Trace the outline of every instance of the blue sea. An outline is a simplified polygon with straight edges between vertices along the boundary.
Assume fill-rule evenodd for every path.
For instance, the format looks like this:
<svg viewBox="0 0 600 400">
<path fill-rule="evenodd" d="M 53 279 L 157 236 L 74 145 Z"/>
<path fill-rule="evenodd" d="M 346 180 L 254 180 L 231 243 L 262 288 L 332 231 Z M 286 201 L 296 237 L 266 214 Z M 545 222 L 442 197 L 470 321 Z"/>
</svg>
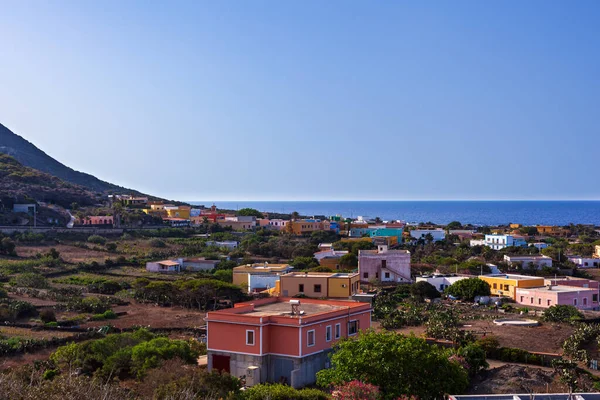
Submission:
<svg viewBox="0 0 600 400">
<path fill-rule="evenodd" d="M 438 224 L 446 224 L 452 221 L 459 221 L 464 224 L 487 225 L 518 223 L 529 225 L 549 225 L 588 224 L 600 225 L 600 201 L 234 201 L 216 201 L 217 207 L 223 209 L 236 209 L 249 207 L 268 212 L 285 213 L 297 212 L 305 216 L 323 215 L 327 216 L 338 215 L 354 218 L 361 216 L 371 218 L 379 217 L 385 220 L 402 220 L 408 222 L 432 222 Z M 191 204 L 211 206 L 213 202 L 198 201 Z"/>
</svg>

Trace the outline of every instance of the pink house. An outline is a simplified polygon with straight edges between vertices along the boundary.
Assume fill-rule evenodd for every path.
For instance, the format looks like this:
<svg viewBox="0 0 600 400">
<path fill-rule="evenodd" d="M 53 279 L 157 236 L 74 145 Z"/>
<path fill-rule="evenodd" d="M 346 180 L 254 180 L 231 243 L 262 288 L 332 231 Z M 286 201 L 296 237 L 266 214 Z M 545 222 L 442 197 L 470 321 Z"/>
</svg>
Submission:
<svg viewBox="0 0 600 400">
<path fill-rule="evenodd" d="M 583 278 L 579 278 L 575 277 L 566 276 L 564 277 L 560 277 L 548 279 L 545 279 L 545 285 L 554 285 L 569 286 L 587 288 L 593 288 L 598 290 L 600 286 L 600 282 L 593 280 Z"/>
<path fill-rule="evenodd" d="M 81 225 L 112 225 L 113 223 L 113 216 L 87 216 L 79 221 Z"/>
<path fill-rule="evenodd" d="M 369 328 L 371 323 L 371 308 L 369 304 L 349 301 L 306 299 L 295 299 L 280 297 L 273 297 L 236 304 L 234 308 L 208 312 L 206 317 L 207 331 L 208 370 L 222 370 L 238 377 L 246 376 L 246 384 L 250 386 L 263 382 L 285 382 L 294 387 L 300 387 L 312 384 L 316 381 L 316 372 L 328 366 L 330 353 L 335 343 L 342 339 L 355 337 L 359 331 Z"/>
<path fill-rule="evenodd" d="M 516 288 L 516 302 L 525 306 L 547 308 L 556 305 L 571 305 L 583 310 L 599 309 L 598 296 L 598 288 L 586 288 L 582 287 L 558 285 L 557 286 L 549 285 L 548 286 L 531 288 Z"/>
<path fill-rule="evenodd" d="M 361 282 L 367 282 L 374 280 L 381 282 L 403 282 L 407 283 L 411 282 L 410 252 L 406 250 L 388 250 L 388 246 L 384 245 L 379 245 L 377 250 L 359 250 L 359 271 Z"/>
</svg>

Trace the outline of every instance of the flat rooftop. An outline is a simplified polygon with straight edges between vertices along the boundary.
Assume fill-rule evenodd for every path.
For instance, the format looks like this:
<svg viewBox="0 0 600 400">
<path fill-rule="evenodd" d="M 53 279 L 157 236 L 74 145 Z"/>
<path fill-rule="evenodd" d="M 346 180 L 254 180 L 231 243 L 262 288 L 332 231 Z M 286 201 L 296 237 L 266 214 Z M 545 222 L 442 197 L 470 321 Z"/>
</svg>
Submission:
<svg viewBox="0 0 600 400">
<path fill-rule="evenodd" d="M 504 278 L 504 279 L 521 280 L 530 280 L 534 279 L 538 280 L 540 279 L 544 279 L 543 277 L 529 276 L 525 275 L 507 274 L 487 274 L 489 275 L 484 275 L 480 276 L 480 278 L 485 277 L 501 279 Z"/>
<path fill-rule="evenodd" d="M 349 278 L 353 276 L 358 275 L 358 273 L 339 273 L 331 272 L 333 273 L 325 272 L 310 272 L 306 273 L 302 272 L 291 272 L 282 276 L 282 277 L 299 278 L 305 278 L 303 277 L 310 278 Z"/>
<path fill-rule="evenodd" d="M 550 259 L 550 257 L 543 255 L 506 255 L 506 257 L 513 259 L 520 259 L 518 258 L 527 259 Z"/>
<path fill-rule="evenodd" d="M 249 315 L 261 317 L 270 316 L 291 316 L 291 303 L 287 302 L 278 302 L 256 306 L 253 311 L 244 312 L 239 314 L 245 315 Z M 335 305 L 328 303 L 310 303 L 301 301 L 299 308 L 300 312 L 304 312 L 301 316 L 308 316 L 321 313 L 346 309 L 349 308 L 341 304 L 339 305 Z"/>
<path fill-rule="evenodd" d="M 362 254 L 372 255 L 381 254 L 409 254 L 411 253 L 407 250 L 387 250 L 383 252 L 380 252 L 376 249 L 372 250 L 359 250 L 359 255 Z"/>
<path fill-rule="evenodd" d="M 520 288 L 521 291 L 525 291 L 529 290 L 539 292 L 556 292 L 561 293 L 574 292 L 589 291 L 598 292 L 598 289 L 594 288 L 587 288 L 574 286 L 554 285 L 550 288 L 544 286 L 529 288 Z"/>
<path fill-rule="evenodd" d="M 240 266 L 233 268 L 234 272 L 272 272 L 282 271 L 289 268 L 294 268 L 287 264 L 271 264 L 261 263 L 259 264 L 248 264 Z"/>
</svg>

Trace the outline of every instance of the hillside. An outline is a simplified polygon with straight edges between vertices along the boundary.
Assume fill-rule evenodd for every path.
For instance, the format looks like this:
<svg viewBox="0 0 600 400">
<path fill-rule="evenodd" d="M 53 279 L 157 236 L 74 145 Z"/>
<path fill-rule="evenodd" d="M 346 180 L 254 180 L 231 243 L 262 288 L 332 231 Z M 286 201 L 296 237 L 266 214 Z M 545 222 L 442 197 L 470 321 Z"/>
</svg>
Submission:
<svg viewBox="0 0 600 400">
<path fill-rule="evenodd" d="M 44 202 L 57 204 L 69 209 L 71 203 L 76 202 L 82 206 L 93 205 L 103 200 L 100 193 L 91 191 L 85 187 L 67 182 L 49 174 L 24 166 L 14 158 L 5 154 L 0 154 L 0 200 L 2 203 L 23 202 L 31 201 L 31 199 Z"/>
<path fill-rule="evenodd" d="M 13 157 L 24 166 L 29 167 L 44 172 L 61 179 L 63 181 L 84 187 L 95 192 L 141 194 L 141 193 L 112 184 L 101 180 L 89 174 L 83 173 L 72 169 L 59 162 L 22 137 L 14 133 L 2 124 L 0 124 L 0 153 L 8 154 Z"/>
</svg>

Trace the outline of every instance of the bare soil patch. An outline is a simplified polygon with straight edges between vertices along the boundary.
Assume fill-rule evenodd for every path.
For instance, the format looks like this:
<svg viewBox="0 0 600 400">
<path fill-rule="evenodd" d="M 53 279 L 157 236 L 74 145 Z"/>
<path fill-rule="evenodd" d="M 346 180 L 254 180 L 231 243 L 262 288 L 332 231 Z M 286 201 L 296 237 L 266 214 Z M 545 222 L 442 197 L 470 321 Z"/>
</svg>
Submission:
<svg viewBox="0 0 600 400">
<path fill-rule="evenodd" d="M 62 259 L 69 263 L 86 262 L 96 261 L 99 262 L 103 261 L 108 257 L 114 257 L 114 254 L 102 251 L 93 250 L 69 245 L 60 244 L 56 245 L 21 245 L 16 247 L 17 254 L 21 257 L 33 257 L 39 253 L 47 253 L 52 247 L 59 251 Z"/>
<path fill-rule="evenodd" d="M 113 320 L 101 321 L 92 321 L 82 325 L 82 327 L 99 327 L 109 324 L 120 329 L 136 326 L 149 326 L 153 328 L 193 328 L 205 325 L 204 319 L 206 313 L 198 310 L 194 310 L 177 307 L 160 307 L 150 304 L 141 304 L 133 301 L 131 304 L 124 306 L 117 306 L 112 309 L 117 313 L 122 312 L 127 312 L 127 314 Z"/>
<path fill-rule="evenodd" d="M 558 376 L 555 372 L 551 370 L 511 364 L 507 364 L 496 368 L 492 368 L 484 372 L 472 380 L 468 394 L 479 394 L 534 393 L 563 393 L 567 392 L 567 388 L 559 381 Z M 578 389 L 581 391 L 593 391 L 593 382 L 590 377 L 583 374 L 579 378 Z"/>
</svg>

